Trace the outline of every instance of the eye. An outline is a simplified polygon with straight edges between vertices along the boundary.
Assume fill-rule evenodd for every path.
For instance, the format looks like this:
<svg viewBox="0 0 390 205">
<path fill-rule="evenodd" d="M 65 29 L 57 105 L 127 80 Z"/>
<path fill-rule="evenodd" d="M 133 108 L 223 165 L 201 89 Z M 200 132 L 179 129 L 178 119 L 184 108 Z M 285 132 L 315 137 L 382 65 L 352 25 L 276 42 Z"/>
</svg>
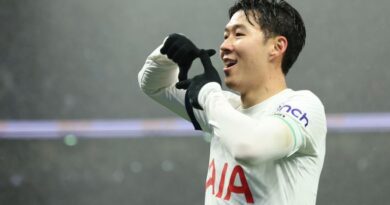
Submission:
<svg viewBox="0 0 390 205">
<path fill-rule="evenodd" d="M 242 33 L 236 33 L 236 36 L 244 36 L 244 34 Z"/>
</svg>

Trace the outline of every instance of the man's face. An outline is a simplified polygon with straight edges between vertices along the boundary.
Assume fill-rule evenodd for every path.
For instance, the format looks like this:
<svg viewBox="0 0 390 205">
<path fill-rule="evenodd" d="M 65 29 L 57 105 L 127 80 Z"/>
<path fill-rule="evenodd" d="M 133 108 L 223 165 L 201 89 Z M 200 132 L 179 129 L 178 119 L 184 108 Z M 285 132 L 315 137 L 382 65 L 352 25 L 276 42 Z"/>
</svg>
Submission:
<svg viewBox="0 0 390 205">
<path fill-rule="evenodd" d="M 273 45 L 270 44 L 269 41 L 265 41 L 265 36 L 259 25 L 257 24 L 253 15 L 249 15 L 252 24 L 249 23 L 244 12 L 241 10 L 234 14 L 225 27 L 224 40 L 220 47 L 220 56 L 224 64 L 225 82 L 228 87 L 242 93 L 242 92 L 246 92 L 251 89 L 255 89 L 262 84 L 261 83 L 266 76 L 268 59 L 268 54 Z"/>
</svg>

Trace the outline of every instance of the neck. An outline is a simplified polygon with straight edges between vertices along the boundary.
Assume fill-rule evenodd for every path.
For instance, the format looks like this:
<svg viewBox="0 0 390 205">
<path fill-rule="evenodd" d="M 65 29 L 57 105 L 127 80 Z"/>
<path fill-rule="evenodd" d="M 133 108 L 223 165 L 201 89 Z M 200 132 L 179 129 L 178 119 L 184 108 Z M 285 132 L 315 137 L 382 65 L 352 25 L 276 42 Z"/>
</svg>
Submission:
<svg viewBox="0 0 390 205">
<path fill-rule="evenodd" d="M 241 99 L 243 107 L 244 108 L 248 108 L 260 103 L 269 98 L 275 95 L 283 90 L 287 88 L 286 80 L 285 79 L 284 75 L 276 78 L 270 78 L 264 83 L 260 86 L 259 86 L 254 89 L 249 89 L 248 91 L 242 92 L 241 93 Z"/>
</svg>

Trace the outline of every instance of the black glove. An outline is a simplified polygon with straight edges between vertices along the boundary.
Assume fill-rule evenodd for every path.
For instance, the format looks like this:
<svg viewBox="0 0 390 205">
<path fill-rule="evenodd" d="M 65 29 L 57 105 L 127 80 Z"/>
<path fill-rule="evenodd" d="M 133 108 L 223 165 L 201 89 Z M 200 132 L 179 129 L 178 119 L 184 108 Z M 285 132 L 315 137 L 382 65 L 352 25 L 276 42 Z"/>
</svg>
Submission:
<svg viewBox="0 0 390 205">
<path fill-rule="evenodd" d="M 204 73 L 196 76 L 191 79 L 178 82 L 176 85 L 176 88 L 181 89 L 186 89 L 188 94 L 189 100 L 193 107 L 198 109 L 203 110 L 198 101 L 198 98 L 199 92 L 204 85 L 210 82 L 216 82 L 221 85 L 221 80 L 217 71 L 214 67 L 206 50 L 201 49 L 200 52 L 199 57 L 201 61 L 204 68 Z"/>
<path fill-rule="evenodd" d="M 163 46 L 160 51 L 162 54 L 166 54 L 168 57 L 170 59 L 179 65 L 179 73 L 178 77 L 179 81 L 187 80 L 187 75 L 190 68 L 194 59 L 198 57 L 200 51 L 188 38 L 183 35 L 178 34 L 174 33 L 174 34 L 169 35 L 168 39 L 165 42 Z M 209 56 L 215 55 L 216 51 L 212 49 L 206 51 Z"/>
</svg>

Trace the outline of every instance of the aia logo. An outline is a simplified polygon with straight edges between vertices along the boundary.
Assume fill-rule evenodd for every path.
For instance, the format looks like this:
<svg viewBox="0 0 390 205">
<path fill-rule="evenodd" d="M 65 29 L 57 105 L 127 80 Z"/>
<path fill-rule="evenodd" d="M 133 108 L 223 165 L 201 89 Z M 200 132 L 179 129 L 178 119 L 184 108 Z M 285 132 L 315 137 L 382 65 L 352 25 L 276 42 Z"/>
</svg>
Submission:
<svg viewBox="0 0 390 205">
<path fill-rule="evenodd" d="M 228 167 L 228 163 L 225 163 L 223 167 L 222 172 L 220 175 L 221 177 L 220 178 L 218 187 L 215 186 L 217 186 L 216 181 L 216 172 L 220 172 L 222 170 L 216 170 L 215 165 L 214 159 L 213 159 L 209 166 L 209 173 L 211 173 L 211 176 L 207 179 L 206 184 L 206 190 L 211 187 L 212 191 L 212 194 L 219 198 L 223 198 L 223 199 L 229 201 L 231 197 L 232 193 L 239 194 L 243 194 L 245 197 L 247 203 L 249 203 L 253 204 L 254 200 L 251 191 L 250 191 L 244 171 L 241 166 L 237 165 L 234 167 L 230 174 L 229 182 L 226 192 L 225 196 L 223 197 L 224 191 L 225 180 Z M 238 186 L 234 184 L 236 177 L 239 177 L 242 186 Z M 215 194 L 215 188 L 219 188 L 217 194 Z"/>
<path fill-rule="evenodd" d="M 306 113 L 297 108 L 293 108 L 292 106 L 288 105 L 280 105 L 277 110 L 278 112 L 283 113 L 281 112 L 289 113 L 294 117 L 300 121 L 300 122 L 304 123 L 304 126 L 307 127 L 309 123 L 309 120 Z"/>
</svg>

